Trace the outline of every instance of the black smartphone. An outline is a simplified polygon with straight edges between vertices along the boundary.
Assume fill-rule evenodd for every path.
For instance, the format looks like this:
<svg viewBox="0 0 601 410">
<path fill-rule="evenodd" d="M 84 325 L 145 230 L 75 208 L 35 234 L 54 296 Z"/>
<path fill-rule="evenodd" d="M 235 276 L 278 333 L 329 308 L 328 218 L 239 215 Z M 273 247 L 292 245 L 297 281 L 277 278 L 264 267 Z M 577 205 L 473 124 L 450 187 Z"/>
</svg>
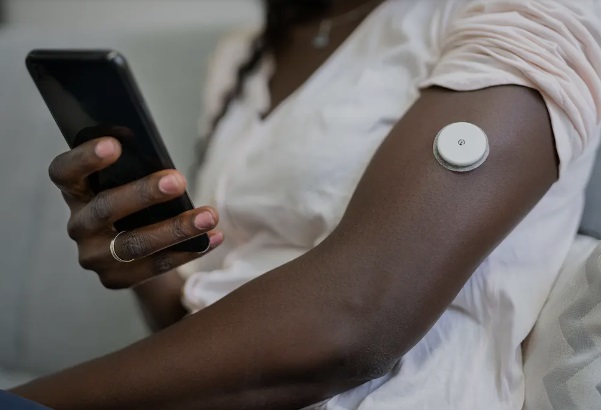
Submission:
<svg viewBox="0 0 601 410">
<path fill-rule="evenodd" d="M 161 170 L 175 168 L 149 112 L 126 61 L 120 53 L 110 50 L 34 50 L 27 56 L 26 65 L 44 100 L 69 146 L 73 148 L 85 142 L 104 136 L 113 136 L 122 143 L 122 156 L 115 164 L 89 177 L 90 188 L 96 193 L 129 183 Z M 113 224 L 118 232 L 128 231 L 169 219 L 194 208 L 187 193 L 180 198 L 150 207 L 127 217 Z M 177 251 L 203 252 L 209 249 L 209 239 L 206 234 L 171 247 Z"/>
</svg>

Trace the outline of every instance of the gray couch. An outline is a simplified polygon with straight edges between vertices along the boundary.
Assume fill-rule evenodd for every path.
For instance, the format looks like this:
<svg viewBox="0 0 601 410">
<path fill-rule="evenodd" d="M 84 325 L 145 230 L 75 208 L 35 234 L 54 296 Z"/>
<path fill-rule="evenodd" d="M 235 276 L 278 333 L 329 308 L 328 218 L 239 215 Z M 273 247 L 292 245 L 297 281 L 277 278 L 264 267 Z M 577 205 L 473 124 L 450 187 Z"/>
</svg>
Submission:
<svg viewBox="0 0 601 410">
<path fill-rule="evenodd" d="M 40 47 L 92 47 L 118 49 L 127 56 L 147 102 L 178 168 L 186 170 L 193 161 L 192 149 L 197 133 L 197 121 L 200 108 L 200 91 L 207 59 L 219 35 L 218 30 L 208 31 L 191 27 L 148 29 L 124 29 L 107 32 L 55 30 L 35 31 L 29 28 L 8 28 L 0 29 L 0 183 L 3 187 L 0 200 L 0 389 L 118 349 L 146 335 L 146 329 L 132 297 L 128 292 L 110 292 L 103 289 L 94 274 L 78 267 L 76 248 L 67 237 L 65 229 L 68 213 L 57 190 L 48 181 L 47 168 L 52 158 L 66 149 L 66 145 L 25 69 L 24 58 L 30 49 Z"/>
<path fill-rule="evenodd" d="M 200 109 L 200 91 L 206 60 L 220 33 L 187 27 L 173 29 L 125 30 L 106 32 L 33 31 L 29 29 L 0 29 L 0 210 L 0 388 L 5 388 L 30 378 L 45 374 L 122 347 L 146 335 L 146 330 L 129 292 L 111 292 L 103 290 L 94 275 L 78 268 L 76 250 L 65 231 L 68 214 L 57 190 L 53 188 L 47 177 L 47 167 L 52 158 L 67 148 L 24 67 L 24 57 L 30 49 L 38 47 L 107 47 L 121 50 L 129 59 L 146 99 L 178 167 L 185 170 L 193 160 L 192 148 L 196 137 L 196 123 Z M 585 224 L 587 232 L 601 234 L 601 164 L 597 166 L 595 179 L 591 186 Z"/>
</svg>

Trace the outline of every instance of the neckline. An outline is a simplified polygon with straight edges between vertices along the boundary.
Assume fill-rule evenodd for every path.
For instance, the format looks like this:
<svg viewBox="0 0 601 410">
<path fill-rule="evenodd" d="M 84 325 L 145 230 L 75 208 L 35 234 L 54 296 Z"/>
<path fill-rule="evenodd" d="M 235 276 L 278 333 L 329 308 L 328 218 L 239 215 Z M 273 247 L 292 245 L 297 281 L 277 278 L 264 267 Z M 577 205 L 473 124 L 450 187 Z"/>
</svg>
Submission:
<svg viewBox="0 0 601 410">
<path fill-rule="evenodd" d="M 271 54 L 265 57 L 258 74 L 262 96 L 261 103 L 255 107 L 257 119 L 259 124 L 264 125 L 270 123 L 272 118 L 290 104 L 290 101 L 297 99 L 308 92 L 319 77 L 333 66 L 333 62 L 338 59 L 340 55 L 346 52 L 354 42 L 380 13 L 389 4 L 391 0 L 385 0 L 371 11 L 352 32 L 332 53 L 317 70 L 312 73 L 307 80 L 279 103 L 276 107 L 272 107 L 272 98 L 269 87 L 269 83 L 271 79 L 276 72 L 277 68 L 275 60 Z"/>
</svg>

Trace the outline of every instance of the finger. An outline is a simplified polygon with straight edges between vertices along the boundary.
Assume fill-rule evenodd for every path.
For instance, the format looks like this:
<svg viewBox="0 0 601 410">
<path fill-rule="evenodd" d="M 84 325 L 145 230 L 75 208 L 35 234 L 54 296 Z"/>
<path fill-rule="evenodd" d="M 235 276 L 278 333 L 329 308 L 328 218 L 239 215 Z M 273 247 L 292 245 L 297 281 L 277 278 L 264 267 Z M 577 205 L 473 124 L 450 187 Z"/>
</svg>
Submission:
<svg viewBox="0 0 601 410">
<path fill-rule="evenodd" d="M 165 170 L 125 185 L 101 192 L 97 195 L 79 212 L 73 217 L 69 224 L 69 234 L 75 239 L 84 235 L 101 231 L 118 221 L 126 217 L 151 206 L 177 198 L 184 194 L 186 187 L 186 180 L 179 172 L 172 170 Z"/>
<path fill-rule="evenodd" d="M 166 250 L 157 253 L 149 257 L 139 260 L 127 265 L 116 261 L 111 256 L 107 258 L 105 253 L 102 257 L 98 246 L 88 246 L 86 251 L 80 247 L 80 254 L 88 255 L 80 259 L 80 263 L 85 269 L 97 272 L 102 283 L 107 289 L 124 289 L 133 287 L 162 274 L 166 273 L 188 263 L 204 256 L 212 251 L 220 245 L 223 241 L 223 234 L 217 231 L 213 231 L 208 234 L 211 239 L 211 245 L 208 252 L 203 253 L 181 252 Z M 126 266 L 126 270 L 122 269 Z"/>
<path fill-rule="evenodd" d="M 223 243 L 224 237 L 222 233 L 218 231 L 212 231 L 208 233 L 210 240 L 210 247 L 205 253 L 177 252 L 166 250 L 157 253 L 143 260 L 136 272 L 137 277 L 132 278 L 135 285 L 144 281 L 168 272 L 186 264 L 192 261 L 203 257 L 210 253 Z"/>
<path fill-rule="evenodd" d="M 220 245 L 223 241 L 223 234 L 219 232 L 211 232 L 209 235 L 211 241 L 211 245 L 207 251 L 202 253 L 184 252 L 177 252 L 166 250 L 157 253 L 144 261 L 150 264 L 150 271 L 153 277 L 166 273 L 194 260 L 198 259 L 210 253 Z"/>
<path fill-rule="evenodd" d="M 101 170 L 116 162 L 121 154 L 121 147 L 118 141 L 113 138 L 106 137 L 87 142 L 75 148 L 56 157 L 52 162 L 49 168 L 49 174 L 50 178 L 61 190 L 67 198 L 77 200 L 88 200 L 91 196 L 87 182 L 87 177 L 91 174 Z"/>
<path fill-rule="evenodd" d="M 208 233 L 209 239 L 210 241 L 209 250 L 203 253 L 204 254 L 210 253 L 213 249 L 215 249 L 221 245 L 224 241 L 224 235 L 221 231 L 217 231 L 215 230 Z"/>
<path fill-rule="evenodd" d="M 218 215 L 216 211 L 210 208 L 202 208 L 195 210 L 186 212 L 174 218 L 152 225 L 140 228 L 130 232 L 126 232 L 119 236 L 115 242 L 115 250 L 120 258 L 126 260 L 138 260 L 157 253 L 170 247 L 207 233 L 214 229 L 218 222 Z"/>
<path fill-rule="evenodd" d="M 218 231 L 212 231 L 208 233 L 210 240 L 210 246 L 208 251 L 204 253 L 183 252 L 164 250 L 149 257 L 126 264 L 117 261 L 111 256 L 109 248 L 111 239 L 105 238 L 97 238 L 79 246 L 80 264 L 84 269 L 97 272 L 103 285 L 110 289 L 120 289 L 129 288 L 204 256 L 218 247 L 224 240 L 223 234 Z M 123 274 L 125 268 L 127 273 Z"/>
<path fill-rule="evenodd" d="M 123 264 L 114 259 L 110 251 L 110 244 L 116 235 L 104 235 L 90 238 L 85 241 L 78 243 L 79 263 L 84 269 L 99 272 L 111 270 L 117 268 L 122 268 Z M 181 252 L 181 253 L 190 255 L 195 258 L 206 255 L 223 243 L 224 237 L 220 231 L 213 230 L 207 233 L 210 241 L 209 249 L 205 252 L 194 253 L 192 252 Z M 132 268 L 144 263 L 145 269 L 149 268 L 146 262 L 149 258 L 144 259 L 139 259 L 125 266 Z M 120 251 L 116 249 L 117 255 L 123 259 Z M 163 252 L 169 252 L 169 250 L 164 250 Z"/>
<path fill-rule="evenodd" d="M 127 289 L 154 278 L 202 257 L 203 255 L 197 253 L 185 252 L 178 252 L 166 250 L 145 259 L 130 264 L 127 274 L 123 274 L 123 269 L 113 269 L 103 274 L 99 275 L 103 286 L 109 289 Z"/>
</svg>

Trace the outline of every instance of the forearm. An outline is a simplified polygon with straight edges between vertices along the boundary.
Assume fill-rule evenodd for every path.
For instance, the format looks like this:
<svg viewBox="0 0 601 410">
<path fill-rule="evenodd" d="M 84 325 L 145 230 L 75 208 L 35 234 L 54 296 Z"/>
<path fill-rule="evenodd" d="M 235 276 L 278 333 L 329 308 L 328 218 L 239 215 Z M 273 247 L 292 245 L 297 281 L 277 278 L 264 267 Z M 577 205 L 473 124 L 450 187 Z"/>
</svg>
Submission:
<svg viewBox="0 0 601 410">
<path fill-rule="evenodd" d="M 54 408 L 67 409 L 108 409 L 231 409 L 300 408 L 322 400 L 364 381 L 356 368 L 352 349 L 346 351 L 354 334 L 359 342 L 354 322 L 340 315 L 328 294 L 314 291 L 315 277 L 328 275 L 325 271 L 316 272 L 308 257 L 275 271 L 244 287 L 215 305 L 139 343 L 119 352 L 18 389 L 16 393 Z M 309 268 L 315 273 L 303 275 Z"/>
<path fill-rule="evenodd" d="M 180 276 L 175 270 L 134 287 L 133 291 L 138 301 L 138 303 L 148 325 L 152 331 L 158 331 L 174 324 L 181 320 L 187 313 L 181 302 L 181 293 L 184 281 Z"/>
</svg>

